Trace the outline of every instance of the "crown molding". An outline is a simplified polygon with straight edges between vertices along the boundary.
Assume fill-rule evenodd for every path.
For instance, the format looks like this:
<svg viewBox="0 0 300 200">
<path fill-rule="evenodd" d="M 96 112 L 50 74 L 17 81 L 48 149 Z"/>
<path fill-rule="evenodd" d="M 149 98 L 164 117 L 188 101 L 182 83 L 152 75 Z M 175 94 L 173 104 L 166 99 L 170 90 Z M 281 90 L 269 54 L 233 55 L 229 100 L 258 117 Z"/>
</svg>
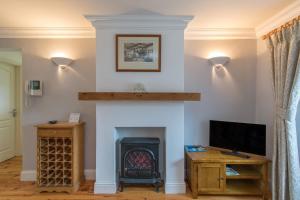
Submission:
<svg viewBox="0 0 300 200">
<path fill-rule="evenodd" d="M 95 38 L 95 32 L 93 28 L 87 27 L 68 27 L 70 28 L 64 27 L 33 27 L 0 27 L 0 38 Z"/>
<path fill-rule="evenodd" d="M 43 27 L 43 28 L 36 27 L 32 28 L 18 27 L 12 28 L 0 28 L 0 38 L 95 38 L 95 31 L 93 28 L 85 27 L 79 28 L 81 27 L 59 28 L 47 28 Z M 193 27 L 188 27 L 185 32 L 185 40 L 211 40 L 234 39 L 254 39 L 256 38 L 254 29 L 248 29 L 246 28 L 242 29 L 236 28 L 220 29 L 213 29 Z"/>
<path fill-rule="evenodd" d="M 120 29 L 124 28 L 126 29 L 130 28 L 137 29 L 141 29 L 145 30 L 158 28 L 161 29 L 169 29 L 184 30 L 189 22 L 193 19 L 193 16 L 169 15 L 162 15 L 158 13 L 148 12 L 138 10 L 136 11 L 119 15 L 85 15 L 85 18 L 91 22 L 93 26 L 97 29 Z"/>
<path fill-rule="evenodd" d="M 192 20 L 193 16 L 170 15 L 152 14 L 144 14 L 138 13 L 140 14 L 131 14 L 111 15 L 85 15 L 85 18 L 91 22 L 104 21 L 111 21 L 109 22 L 116 21 L 124 21 L 122 22 L 129 21 L 135 21 L 133 22 L 142 21 L 156 21 L 160 22 L 161 20 L 170 22 L 175 21 L 179 21 L 188 22 Z"/>
<path fill-rule="evenodd" d="M 237 39 L 256 39 L 256 37 L 255 30 L 251 28 L 205 28 L 193 27 L 189 27 L 185 32 L 185 40 L 216 40 Z"/>
<path fill-rule="evenodd" d="M 296 1 L 285 8 L 278 13 L 273 16 L 262 23 L 258 26 L 256 28 L 256 33 L 257 37 L 261 37 L 262 35 L 266 34 L 292 19 L 300 14 L 300 0 L 298 0 Z"/>
</svg>

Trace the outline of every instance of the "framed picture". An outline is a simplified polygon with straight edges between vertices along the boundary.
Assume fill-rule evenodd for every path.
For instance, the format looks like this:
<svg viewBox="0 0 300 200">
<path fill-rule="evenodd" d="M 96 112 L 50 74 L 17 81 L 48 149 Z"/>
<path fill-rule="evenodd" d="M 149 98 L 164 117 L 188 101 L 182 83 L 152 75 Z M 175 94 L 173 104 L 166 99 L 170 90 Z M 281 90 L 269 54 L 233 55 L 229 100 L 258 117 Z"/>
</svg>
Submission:
<svg viewBox="0 0 300 200">
<path fill-rule="evenodd" d="M 69 118 L 69 122 L 72 123 L 78 123 L 80 120 L 80 113 L 70 113 Z"/>
<path fill-rule="evenodd" d="M 161 72 L 161 35 L 137 35 L 121 34 L 117 34 L 116 37 L 116 71 L 119 72 Z"/>
</svg>

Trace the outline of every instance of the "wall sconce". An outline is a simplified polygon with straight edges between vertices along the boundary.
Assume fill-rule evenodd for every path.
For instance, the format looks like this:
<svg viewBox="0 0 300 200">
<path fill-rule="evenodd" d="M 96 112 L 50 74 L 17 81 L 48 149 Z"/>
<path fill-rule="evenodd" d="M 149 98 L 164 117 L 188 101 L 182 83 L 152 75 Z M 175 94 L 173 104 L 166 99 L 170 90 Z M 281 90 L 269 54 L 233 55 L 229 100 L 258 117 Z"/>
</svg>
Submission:
<svg viewBox="0 0 300 200">
<path fill-rule="evenodd" d="M 218 70 L 222 68 L 223 66 L 224 68 L 226 64 L 230 62 L 230 57 L 224 56 L 219 56 L 217 57 L 213 57 L 209 59 L 208 59 L 210 64 Z"/>
<path fill-rule="evenodd" d="M 52 62 L 62 69 L 64 69 L 72 63 L 73 61 L 72 59 L 64 57 L 52 57 L 51 60 Z"/>
</svg>

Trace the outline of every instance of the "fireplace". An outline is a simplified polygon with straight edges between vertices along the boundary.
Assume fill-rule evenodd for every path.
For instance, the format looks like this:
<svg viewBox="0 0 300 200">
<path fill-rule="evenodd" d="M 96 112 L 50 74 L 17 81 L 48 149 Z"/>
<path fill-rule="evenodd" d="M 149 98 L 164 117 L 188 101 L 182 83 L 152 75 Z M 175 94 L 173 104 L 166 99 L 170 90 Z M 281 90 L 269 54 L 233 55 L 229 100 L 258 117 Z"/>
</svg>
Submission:
<svg viewBox="0 0 300 200">
<path fill-rule="evenodd" d="M 129 184 L 153 184 L 158 192 L 161 184 L 161 177 L 159 171 L 159 145 L 160 141 L 159 138 L 139 137 L 127 137 L 120 140 L 121 148 L 121 168 L 119 180 L 120 191 L 124 190 L 123 189 L 124 185 Z"/>
<path fill-rule="evenodd" d="M 125 14 L 106 16 L 87 16 L 96 30 L 96 92 L 109 92 L 113 91 L 128 92 L 136 82 L 140 82 L 144 84 L 149 92 L 184 92 L 184 30 L 188 22 L 193 18 L 190 16 L 169 16 L 152 13 L 138 11 Z M 185 193 L 186 187 L 184 180 L 184 101 L 128 101 L 97 101 L 96 107 L 96 179 L 93 191 L 97 194 L 111 194 L 116 193 L 118 184 L 120 180 L 124 183 L 131 181 L 137 182 L 148 181 L 155 184 L 160 180 L 159 175 L 145 169 L 143 176 L 146 172 L 153 176 L 152 178 L 137 178 L 130 175 L 137 175 L 135 171 L 125 174 L 121 169 L 121 149 L 118 141 L 123 139 L 125 134 L 120 134 L 119 127 L 123 128 L 134 127 L 159 127 L 164 129 L 163 138 L 160 142 L 164 144 L 160 146 L 161 153 L 160 156 L 160 172 L 163 179 L 165 193 L 172 194 Z M 162 38 L 161 52 L 163 57 L 161 64 L 162 70 L 160 73 L 115 73 L 115 34 L 134 34 L 160 34 Z M 158 137 L 150 131 L 147 137 Z M 154 172 L 158 170 L 156 165 Z M 137 137 L 142 137 L 139 133 Z M 161 148 L 163 145 L 164 151 Z"/>
</svg>

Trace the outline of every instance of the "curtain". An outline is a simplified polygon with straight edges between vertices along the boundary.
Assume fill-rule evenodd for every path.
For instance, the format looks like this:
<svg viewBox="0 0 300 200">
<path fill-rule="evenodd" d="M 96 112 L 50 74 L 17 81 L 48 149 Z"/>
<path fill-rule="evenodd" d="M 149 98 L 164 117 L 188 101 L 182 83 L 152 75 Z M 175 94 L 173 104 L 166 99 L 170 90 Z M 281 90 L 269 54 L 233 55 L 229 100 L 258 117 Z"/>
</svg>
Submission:
<svg viewBox="0 0 300 200">
<path fill-rule="evenodd" d="M 273 157 L 272 162 L 272 200 L 300 200 L 300 173 L 296 126 L 296 119 L 297 107 L 300 97 L 300 32 L 300 24 L 298 20 L 293 25 L 274 34 L 267 39 L 267 45 L 268 45 L 271 58 L 271 64 L 275 102 L 276 107 L 274 117 L 274 131 L 273 135 L 274 141 Z"/>
</svg>

